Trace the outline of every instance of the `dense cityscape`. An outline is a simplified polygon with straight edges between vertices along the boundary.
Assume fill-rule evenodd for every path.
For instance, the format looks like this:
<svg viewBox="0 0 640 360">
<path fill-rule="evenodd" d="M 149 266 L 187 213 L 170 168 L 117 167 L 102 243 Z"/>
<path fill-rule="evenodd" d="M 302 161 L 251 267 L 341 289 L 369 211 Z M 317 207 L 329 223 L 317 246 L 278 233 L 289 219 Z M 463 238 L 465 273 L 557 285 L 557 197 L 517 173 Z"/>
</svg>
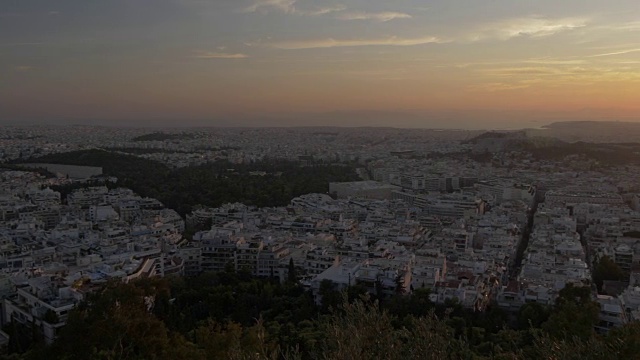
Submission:
<svg viewBox="0 0 640 360">
<path fill-rule="evenodd" d="M 520 1 L 384 0 L 1 0 L 0 5 L 0 359 L 15 360 L 587 360 L 640 359 L 640 34 L 639 0 Z"/>
<path fill-rule="evenodd" d="M 320 312 L 342 307 L 341 292 L 348 302 L 361 301 L 397 315 L 399 307 L 417 316 L 430 308 L 467 314 L 467 326 L 487 332 L 484 341 L 503 330 L 537 327 L 565 341 L 585 331 L 585 340 L 606 336 L 611 330 L 628 328 L 640 319 L 640 196 L 638 147 L 627 143 L 571 143 L 533 131 L 406 130 L 387 128 L 252 128 L 146 129 L 38 126 L 1 128 L 2 165 L 0 198 L 2 254 L 0 258 L 3 330 L 0 334 L 5 353 L 30 355 L 68 338 L 66 323 L 82 308 L 96 306 L 95 297 L 116 286 L 136 286 L 152 279 L 168 279 L 170 286 L 168 308 L 182 301 L 174 279 L 201 279 L 204 274 L 236 274 L 235 287 L 247 281 L 294 287 Z M 222 196 L 197 187 L 181 188 L 176 183 L 195 170 L 209 172 L 216 181 L 229 180 L 241 188 L 235 194 L 227 184 Z M 166 169 L 168 176 L 147 173 L 178 193 L 196 192 L 177 201 L 147 178 L 128 179 L 127 163 Z M 500 349 L 486 350 L 454 322 L 446 325 L 478 356 L 499 356 Z M 269 341 L 282 348 L 300 346 L 302 359 L 316 351 L 302 339 L 283 341 L 281 332 L 271 330 Z M 569 290 L 581 294 L 574 314 L 558 313 Z M 492 329 L 474 325 L 468 316 L 493 317 L 499 311 L 502 323 Z M 156 315 L 160 294 L 142 296 L 147 311 Z M 417 310 L 408 310 L 407 299 L 423 299 Z M 260 318 L 273 309 L 245 310 Z M 117 160 L 119 171 L 108 165 L 111 157 Z M 314 318 L 299 319 L 294 327 Z M 301 177 L 311 173 L 316 182 Z"/>
</svg>

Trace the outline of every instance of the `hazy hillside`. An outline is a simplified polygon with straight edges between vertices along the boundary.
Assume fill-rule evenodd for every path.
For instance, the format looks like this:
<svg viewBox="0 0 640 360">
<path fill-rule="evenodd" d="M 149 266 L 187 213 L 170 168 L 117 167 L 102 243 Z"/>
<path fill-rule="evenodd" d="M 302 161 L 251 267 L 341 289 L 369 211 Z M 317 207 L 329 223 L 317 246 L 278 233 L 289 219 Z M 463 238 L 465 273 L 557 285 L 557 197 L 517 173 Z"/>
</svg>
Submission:
<svg viewBox="0 0 640 360">
<path fill-rule="evenodd" d="M 536 136 L 553 137 L 564 141 L 571 142 L 581 141 L 599 143 L 620 143 L 637 142 L 640 138 L 640 123 L 624 122 L 613 121 L 609 122 L 605 121 L 582 121 L 568 122 L 558 122 L 550 124 L 539 129 L 527 129 L 526 132 L 528 136 Z"/>
</svg>

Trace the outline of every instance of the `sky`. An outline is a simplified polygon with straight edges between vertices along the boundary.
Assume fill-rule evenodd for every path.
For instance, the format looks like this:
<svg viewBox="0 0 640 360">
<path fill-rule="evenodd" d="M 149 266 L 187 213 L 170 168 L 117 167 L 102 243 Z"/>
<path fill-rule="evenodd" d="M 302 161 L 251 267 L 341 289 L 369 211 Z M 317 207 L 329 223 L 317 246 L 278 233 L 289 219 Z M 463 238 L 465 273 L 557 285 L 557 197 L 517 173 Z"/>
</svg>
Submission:
<svg viewBox="0 0 640 360">
<path fill-rule="evenodd" d="M 632 0 L 297 0 L 0 0 L 0 123 L 36 123 L 93 122 L 102 124 L 248 126 L 331 125 L 421 127 L 526 127 L 564 120 L 619 120 L 640 121 L 640 1 Z"/>
</svg>

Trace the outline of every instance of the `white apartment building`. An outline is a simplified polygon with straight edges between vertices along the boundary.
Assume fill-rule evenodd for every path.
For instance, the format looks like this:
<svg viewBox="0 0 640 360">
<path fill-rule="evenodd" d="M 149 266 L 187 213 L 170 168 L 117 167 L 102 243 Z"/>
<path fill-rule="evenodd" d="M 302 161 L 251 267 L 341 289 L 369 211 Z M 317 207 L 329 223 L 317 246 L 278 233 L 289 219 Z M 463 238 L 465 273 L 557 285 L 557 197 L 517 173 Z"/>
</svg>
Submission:
<svg viewBox="0 0 640 360">
<path fill-rule="evenodd" d="M 83 299 L 83 295 L 74 289 L 57 283 L 49 278 L 43 277 L 28 279 L 26 283 L 17 285 L 15 295 L 4 299 L 4 317 L 5 321 L 15 321 L 27 325 L 35 324 L 43 332 L 44 338 L 47 344 L 51 344 L 55 338 L 60 328 L 62 328 L 66 322 L 69 312 Z"/>
</svg>

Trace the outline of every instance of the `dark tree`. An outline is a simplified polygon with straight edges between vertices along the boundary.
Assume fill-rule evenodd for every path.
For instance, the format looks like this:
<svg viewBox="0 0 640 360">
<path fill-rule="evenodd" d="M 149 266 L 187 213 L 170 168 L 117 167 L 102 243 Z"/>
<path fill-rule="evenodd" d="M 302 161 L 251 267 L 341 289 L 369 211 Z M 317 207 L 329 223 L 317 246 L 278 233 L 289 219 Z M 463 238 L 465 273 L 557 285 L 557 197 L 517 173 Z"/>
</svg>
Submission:
<svg viewBox="0 0 640 360">
<path fill-rule="evenodd" d="M 297 273 L 294 262 L 293 263 L 293 258 L 290 258 L 288 266 L 288 281 L 291 283 L 295 283 L 298 281 L 297 277 Z"/>
<path fill-rule="evenodd" d="M 604 280 L 619 281 L 624 280 L 626 276 L 622 270 L 609 256 L 604 256 L 596 261 L 594 268 L 593 275 L 593 279 L 597 287 L 599 293 L 602 293 L 602 287 Z"/>
</svg>

